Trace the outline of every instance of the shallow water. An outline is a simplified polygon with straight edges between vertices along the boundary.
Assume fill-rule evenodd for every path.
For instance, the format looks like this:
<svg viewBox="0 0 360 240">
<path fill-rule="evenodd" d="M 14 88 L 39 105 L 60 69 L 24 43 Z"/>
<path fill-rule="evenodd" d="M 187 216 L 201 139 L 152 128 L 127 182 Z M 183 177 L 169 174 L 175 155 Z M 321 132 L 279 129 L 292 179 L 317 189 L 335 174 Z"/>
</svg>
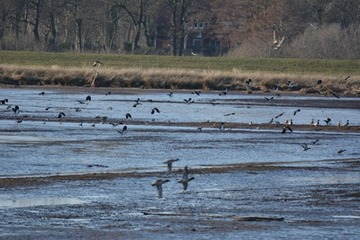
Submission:
<svg viewBox="0 0 360 240">
<path fill-rule="evenodd" d="M 64 236 L 59 229 L 70 229 L 69 236 L 76 238 L 78 229 L 97 230 L 112 237 L 113 231 L 121 231 L 126 239 L 131 237 L 128 232 L 137 233 L 136 237 L 195 238 L 240 238 L 250 237 L 254 239 L 325 238 L 336 238 L 341 235 L 350 240 L 360 234 L 358 229 L 360 212 L 357 194 L 360 182 L 359 165 L 349 168 L 345 161 L 358 161 L 360 154 L 360 134 L 347 132 L 297 131 L 296 124 L 307 124 L 314 118 L 322 121 L 330 116 L 333 125 L 350 120 L 350 125 L 360 125 L 360 108 L 333 108 L 300 107 L 295 104 L 297 100 L 310 101 L 358 101 L 360 107 L 360 99 L 342 99 L 289 96 L 281 96 L 281 107 L 276 101 L 267 102 L 262 95 L 245 95 L 230 93 L 226 96 L 219 96 L 216 92 L 198 95 L 187 92 L 176 92 L 171 99 L 165 92 L 141 91 L 134 93 L 105 95 L 100 89 L 88 93 L 85 88 L 78 91 L 67 91 L 59 89 L 0 89 L 0 99 L 9 98 L 8 105 L 0 105 L 0 178 L 108 172 L 155 172 L 154 177 L 131 178 L 97 181 L 67 181 L 36 186 L 5 188 L 0 187 L 1 236 L 26 236 L 32 238 L 49 238 L 49 229 L 57 229 L 53 239 L 60 239 Z M 269 163 L 281 166 L 296 166 L 298 170 L 262 171 L 258 172 L 246 171 L 195 175 L 195 180 L 190 183 L 190 190 L 184 192 L 176 181 L 182 177 L 178 174 L 169 175 L 157 173 L 166 171 L 165 160 L 170 158 L 180 158 L 173 166 L 174 170 L 182 169 L 186 164 L 191 169 L 229 164 L 258 163 Z M 294 133 L 281 134 L 281 129 L 240 129 L 227 127 L 227 123 L 266 123 L 280 113 L 285 113 L 278 121 L 294 119 Z M 247 223 L 233 221 L 232 216 L 250 216 L 283 217 L 285 222 Z M 154 188 L 149 185 L 158 177 L 170 178 L 170 182 L 164 185 L 164 199 L 158 199 Z M 186 213 L 188 217 L 174 216 L 143 215 L 143 212 L 156 213 Z M 106 116 L 109 121 L 124 121 L 124 125 L 112 126 L 96 116 Z M 217 122 L 212 126 L 208 126 L 199 131 L 196 125 L 203 122 Z M 21 111 L 16 115 L 8 106 L 18 105 Z M 81 104 L 77 100 L 83 100 L 90 94 L 93 100 Z M 57 119 L 58 112 L 65 112 L 64 122 Z M 194 123 L 194 127 L 184 127 L 176 122 Z M 220 131 L 218 127 L 220 122 L 225 122 L 225 131 Z M 192 97 L 195 103 L 187 104 L 182 100 Z M 152 107 L 157 107 L 161 113 L 150 114 Z M 129 128 L 123 135 L 118 132 L 125 125 Z M 140 105 L 133 107 L 136 98 L 141 98 Z M 306 142 L 310 148 L 306 151 L 300 146 Z M 132 119 L 125 120 L 125 113 L 131 113 Z M 317 167 L 324 170 L 305 170 L 309 167 Z M 336 153 L 341 149 L 347 149 L 343 154 Z M 299 108 L 300 112 L 294 115 L 293 111 Z M 46 92 L 44 96 L 38 94 L 42 91 Z M 21 123 L 15 121 L 24 117 Z M 189 225 L 192 220 L 197 224 Z M 75 108 L 82 109 L 76 113 Z"/>
</svg>

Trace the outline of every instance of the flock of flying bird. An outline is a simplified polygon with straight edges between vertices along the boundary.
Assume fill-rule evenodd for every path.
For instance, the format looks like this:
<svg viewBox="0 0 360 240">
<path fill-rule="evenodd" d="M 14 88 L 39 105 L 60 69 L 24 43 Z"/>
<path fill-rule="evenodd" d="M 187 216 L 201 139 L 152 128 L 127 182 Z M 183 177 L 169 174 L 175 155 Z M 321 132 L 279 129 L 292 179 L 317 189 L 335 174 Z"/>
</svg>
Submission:
<svg viewBox="0 0 360 240">
<path fill-rule="evenodd" d="M 182 179 L 178 180 L 177 182 L 182 184 L 183 186 L 183 190 L 186 191 L 188 187 L 189 182 L 195 179 L 194 177 L 189 177 L 189 171 L 188 166 L 185 166 L 183 172 L 183 174 Z M 160 198 L 162 198 L 163 194 L 163 192 L 162 185 L 170 181 L 169 179 L 165 179 L 159 178 L 159 179 L 151 185 L 154 186 L 158 189 L 157 190 L 159 199 Z M 179 159 L 177 158 L 175 159 L 170 159 L 165 161 L 164 163 L 167 164 L 167 174 L 171 174 L 172 172 L 172 164 L 177 161 L 179 161 Z"/>
<path fill-rule="evenodd" d="M 275 123 L 283 126 L 281 133 L 284 134 L 287 132 L 293 132 L 292 126 L 293 124 L 292 118 L 290 121 L 286 120 L 285 124 L 282 124 L 277 120 L 286 112 L 282 112 L 274 117 L 269 121 L 269 124 Z M 195 178 L 188 176 L 189 172 L 188 168 L 189 167 L 185 166 L 183 172 L 183 178 L 177 182 L 182 184 L 184 191 L 187 190 L 189 182 Z M 157 188 L 158 196 L 160 199 L 163 195 L 162 185 L 170 181 L 169 179 L 159 179 L 151 185 Z M 172 173 L 172 164 L 180 159 L 177 159 L 170 159 L 164 162 L 167 166 L 167 173 L 170 174 Z M 21 111 L 18 105 L 13 106 L 9 104 L 7 109 L 11 109 L 16 115 Z M 76 100 L 80 104 L 84 104 L 92 100 L 90 95 L 83 100 Z M 137 98 L 133 105 L 134 108 L 142 104 L 139 97 Z M 150 112 L 152 114 L 156 114 L 160 113 L 159 108 L 153 107 Z M 302 143 L 301 146 L 305 151 L 311 149 L 307 143 Z M 248 78 L 245 82 L 249 90 L 251 88 L 252 80 Z M 118 133 L 123 134 L 128 130 L 127 126 L 123 126 L 122 130 L 117 130 Z M 228 90 L 226 89 L 219 92 L 219 96 L 224 96 L 228 94 Z M 187 98 L 183 101 L 189 104 L 194 102 L 194 98 Z M 310 124 L 314 126 L 320 125 L 320 120 L 314 121 L 314 118 Z M 225 122 L 221 122 L 219 128 L 220 132 L 221 131 L 225 130 Z M 67 115 L 63 112 L 59 112 L 56 118 L 62 118 Z M 9 100 L 7 99 L 0 100 L 0 104 L 8 104 Z M 324 120 L 327 125 L 331 125 L 331 117 Z M 339 122 L 338 126 L 349 126 L 349 121 L 348 119 L 344 125 Z M 126 113 L 125 116 L 126 119 L 131 119 L 132 115 L 130 113 Z M 302 109 L 297 109 L 293 112 L 293 116 L 299 113 Z M 265 101 L 270 101 L 274 99 L 274 97 L 265 97 Z M 94 62 L 94 66 L 98 66 L 103 64 L 99 61 Z M 192 94 L 200 95 L 202 91 L 193 91 Z M 171 92 L 167 94 L 171 99 L 175 93 Z M 313 145 L 316 145 L 319 141 L 318 139 L 310 143 Z M 341 149 L 337 152 L 340 154 L 346 151 L 345 149 Z M 322 80 L 318 80 L 316 84 L 318 85 L 322 84 Z M 223 115 L 226 116 L 234 115 L 236 113 L 231 113 Z M 116 127 L 119 123 L 113 123 L 109 123 Z M 74 108 L 77 112 L 82 110 L 79 108 Z M 45 92 L 40 92 L 39 95 L 45 95 Z M 105 94 L 110 96 L 111 92 L 110 91 Z M 334 92 L 333 95 L 334 97 L 339 98 Z M 22 119 L 16 121 L 19 123 L 22 122 Z M 291 86 L 292 82 L 288 82 L 288 85 Z M 52 107 L 47 107 L 46 110 L 48 110 Z M 280 39 L 280 44 L 284 40 Z"/>
</svg>

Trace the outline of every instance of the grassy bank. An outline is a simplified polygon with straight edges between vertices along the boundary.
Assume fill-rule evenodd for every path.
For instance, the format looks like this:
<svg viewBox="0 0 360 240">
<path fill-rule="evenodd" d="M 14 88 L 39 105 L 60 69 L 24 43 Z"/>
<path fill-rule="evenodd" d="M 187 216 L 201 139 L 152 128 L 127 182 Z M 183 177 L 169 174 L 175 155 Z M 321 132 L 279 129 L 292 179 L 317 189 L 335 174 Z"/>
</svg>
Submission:
<svg viewBox="0 0 360 240">
<path fill-rule="evenodd" d="M 179 89 L 204 89 L 219 90 L 228 88 L 229 90 L 258 91 L 266 92 L 275 89 L 286 91 L 297 91 L 301 93 L 309 93 L 328 94 L 332 92 L 343 95 L 356 96 L 360 95 L 360 61 L 330 60 L 282 59 L 262 59 L 248 58 L 188 56 L 184 57 L 144 55 L 86 54 L 64 53 L 30 52 L 22 52 L 0 51 L 0 83 L 14 85 L 55 85 L 78 86 L 119 87 L 154 88 Z M 103 66 L 94 68 L 91 64 L 96 60 L 103 62 Z M 244 82 L 251 78 L 253 83 L 250 87 Z M 316 84 L 317 79 L 323 80 L 322 84 Z M 290 88 L 288 84 L 288 80 L 292 82 Z"/>
</svg>

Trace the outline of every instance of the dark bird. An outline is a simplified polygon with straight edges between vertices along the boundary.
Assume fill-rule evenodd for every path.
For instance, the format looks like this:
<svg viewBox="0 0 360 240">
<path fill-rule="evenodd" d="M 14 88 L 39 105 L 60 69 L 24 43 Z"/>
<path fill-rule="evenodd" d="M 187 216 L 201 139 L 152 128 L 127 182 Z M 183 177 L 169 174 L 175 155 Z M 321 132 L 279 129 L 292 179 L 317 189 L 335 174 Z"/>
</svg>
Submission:
<svg viewBox="0 0 360 240">
<path fill-rule="evenodd" d="M 127 118 L 125 119 L 132 118 L 131 114 L 130 113 L 126 113 L 125 117 Z"/>
<path fill-rule="evenodd" d="M 331 123 L 331 118 L 328 118 L 323 121 L 327 124 L 325 125 L 330 125 Z"/>
<path fill-rule="evenodd" d="M 58 118 L 62 118 L 62 116 L 66 116 L 64 112 L 60 112 L 58 115 Z"/>
<path fill-rule="evenodd" d="M 288 126 L 284 126 L 282 132 L 280 133 L 284 134 L 288 131 L 293 132 L 293 131 L 290 126 L 286 125 Z"/>
<path fill-rule="evenodd" d="M 224 114 L 224 116 L 226 116 L 235 115 L 234 111 L 233 113 Z"/>
<path fill-rule="evenodd" d="M 300 109 L 298 109 L 294 111 L 293 114 L 294 116 L 299 112 L 302 110 Z"/>
<path fill-rule="evenodd" d="M 18 114 L 20 110 L 18 105 L 15 105 L 12 109 L 15 114 Z"/>
<path fill-rule="evenodd" d="M 160 110 L 159 109 L 155 107 L 155 109 L 154 107 L 151 111 L 151 114 L 154 114 L 155 112 L 160 113 Z"/>
<path fill-rule="evenodd" d="M 167 180 L 159 179 L 154 183 L 151 185 L 154 186 L 157 188 L 158 196 L 160 198 L 162 198 L 163 194 L 162 184 L 163 184 L 170 181 L 171 180 L 165 179 Z"/>
<path fill-rule="evenodd" d="M 187 103 L 191 103 L 195 102 L 191 99 L 193 98 L 187 98 L 189 99 L 185 99 L 183 100 Z"/>
<path fill-rule="evenodd" d="M 111 93 L 111 91 L 109 91 L 104 95 L 110 95 Z"/>
<path fill-rule="evenodd" d="M 98 67 L 96 66 L 100 67 L 103 63 L 101 61 L 98 60 L 94 61 L 93 66 L 94 67 Z"/>
<path fill-rule="evenodd" d="M 219 93 L 219 96 L 225 95 L 223 96 L 227 95 L 228 91 L 226 88 L 225 90 Z"/>
<path fill-rule="evenodd" d="M 201 92 L 202 91 L 194 91 L 190 93 L 195 94 L 199 96 L 200 96 Z"/>
<path fill-rule="evenodd" d="M 133 107 L 138 107 L 136 106 L 141 105 L 141 103 L 139 102 L 135 102 L 133 105 Z"/>
<path fill-rule="evenodd" d="M 252 79 L 249 79 L 244 82 L 248 85 L 250 85 L 252 83 Z"/>
<path fill-rule="evenodd" d="M 319 141 L 319 139 L 317 139 L 311 142 L 313 145 L 314 145 L 318 143 Z"/>
<path fill-rule="evenodd" d="M 284 113 L 278 114 L 279 115 L 275 116 L 275 120 L 276 119 L 280 117 L 284 115 L 283 114 L 286 112 L 282 112 Z"/>
<path fill-rule="evenodd" d="M 40 92 L 39 95 L 45 95 L 45 92 Z"/>
<path fill-rule="evenodd" d="M 223 121 L 220 125 L 219 130 L 220 128 L 220 132 L 221 131 L 225 130 L 225 124 Z"/>
<path fill-rule="evenodd" d="M 192 177 L 189 178 L 188 175 L 188 168 L 187 166 L 184 167 L 184 171 L 182 179 L 177 182 L 183 184 L 183 189 L 184 191 L 187 190 L 188 186 L 188 183 L 196 178 Z"/>
<path fill-rule="evenodd" d="M 127 130 L 127 126 L 125 126 L 121 129 L 123 130 L 117 130 L 117 132 L 121 133 L 119 134 L 124 134 Z"/>
<path fill-rule="evenodd" d="M 167 163 L 167 173 L 170 174 L 172 173 L 172 164 L 177 161 L 179 161 L 179 158 L 175 158 L 177 159 L 170 159 L 164 162 L 166 165 Z"/>
<path fill-rule="evenodd" d="M 117 130 L 118 133 L 123 134 L 127 131 L 127 126 L 124 126 L 122 130 Z"/>
<path fill-rule="evenodd" d="M 2 99 L 4 100 L 0 100 L 0 104 L 4 104 L 8 102 L 8 99 Z"/>
<path fill-rule="evenodd" d="M 309 146 L 305 143 L 301 144 L 302 148 L 303 146 L 304 151 L 306 151 L 310 149 L 310 147 L 307 147 Z"/>
<path fill-rule="evenodd" d="M 91 101 L 91 96 L 89 94 L 85 99 L 85 101 Z"/>
<path fill-rule="evenodd" d="M 346 151 L 346 149 L 341 149 L 336 153 L 340 154 Z"/>
<path fill-rule="evenodd" d="M 275 99 L 273 98 L 275 97 L 269 97 L 271 98 L 265 97 L 263 98 L 268 101 Z"/>
<path fill-rule="evenodd" d="M 316 81 L 317 85 L 318 85 L 322 84 L 322 80 L 320 79 Z"/>
</svg>

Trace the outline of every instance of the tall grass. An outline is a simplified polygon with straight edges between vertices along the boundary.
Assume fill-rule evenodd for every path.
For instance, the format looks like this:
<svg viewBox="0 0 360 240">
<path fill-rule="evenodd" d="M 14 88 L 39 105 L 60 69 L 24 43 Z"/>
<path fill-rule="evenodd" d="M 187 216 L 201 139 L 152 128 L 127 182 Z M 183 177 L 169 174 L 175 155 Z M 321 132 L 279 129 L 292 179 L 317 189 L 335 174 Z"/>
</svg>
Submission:
<svg viewBox="0 0 360 240">
<path fill-rule="evenodd" d="M 64 67 L 89 67 L 95 60 L 99 60 L 104 63 L 104 67 L 116 69 L 123 68 L 139 68 L 143 69 L 154 68 L 191 69 L 230 71 L 234 70 L 247 71 L 273 72 L 275 73 L 306 73 L 313 74 L 315 73 L 327 75 L 360 75 L 360 60 L 337 60 L 303 59 L 267 58 L 250 58 L 228 57 L 213 57 L 191 56 L 176 57 L 172 56 L 148 55 L 129 55 L 107 54 L 90 54 L 68 53 L 34 52 L 26 52 L 0 51 L 0 64 L 28 66 L 51 66 L 56 65 Z"/>
<path fill-rule="evenodd" d="M 286 91 L 296 91 L 302 93 L 327 94 L 334 93 L 351 96 L 360 96 L 360 61 L 328 60 L 278 59 L 268 59 L 221 57 L 214 58 L 194 56 L 182 57 L 143 55 L 112 55 L 34 52 L 18 52 L 0 51 L 0 83 L 14 85 L 50 85 L 73 86 L 122 87 L 145 88 L 221 90 L 225 89 L 245 91 L 249 93 L 255 91 L 268 92 L 274 89 Z M 93 67 L 92 63 L 97 59 L 103 62 L 102 67 Z M 252 83 L 250 87 L 244 82 L 252 78 Z M 319 85 L 316 81 L 320 79 L 324 82 Z M 291 81 L 292 88 L 287 84 Z"/>
</svg>

